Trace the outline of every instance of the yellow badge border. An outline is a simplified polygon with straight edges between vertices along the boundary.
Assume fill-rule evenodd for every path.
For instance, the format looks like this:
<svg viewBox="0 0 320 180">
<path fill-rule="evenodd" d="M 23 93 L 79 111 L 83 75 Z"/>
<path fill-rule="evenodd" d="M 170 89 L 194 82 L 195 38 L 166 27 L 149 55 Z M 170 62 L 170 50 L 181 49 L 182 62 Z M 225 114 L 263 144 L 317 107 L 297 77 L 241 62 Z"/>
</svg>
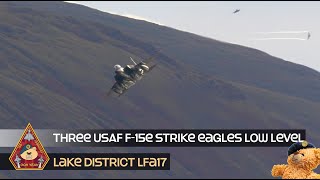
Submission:
<svg viewBox="0 0 320 180">
<path fill-rule="evenodd" d="M 33 128 L 31 124 L 32 123 L 28 123 L 27 127 L 25 129 L 16 145 L 9 158 L 9 160 L 12 164 L 14 166 L 15 170 L 43 170 L 47 164 L 50 160 L 50 159 L 41 142 Z M 42 168 L 19 168 L 17 167 L 15 162 L 11 160 L 17 150 L 18 145 L 20 144 L 25 135 L 29 129 L 34 133 L 35 138 L 38 142 L 40 147 L 43 151 L 46 158 L 47 159 L 42 166 Z"/>
</svg>

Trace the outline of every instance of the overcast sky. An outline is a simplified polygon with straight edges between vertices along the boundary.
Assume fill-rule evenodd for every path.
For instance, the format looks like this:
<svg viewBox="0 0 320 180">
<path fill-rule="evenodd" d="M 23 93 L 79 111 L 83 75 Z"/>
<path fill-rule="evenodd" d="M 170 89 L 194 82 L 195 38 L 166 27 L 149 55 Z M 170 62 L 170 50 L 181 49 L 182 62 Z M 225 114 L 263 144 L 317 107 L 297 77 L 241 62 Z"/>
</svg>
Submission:
<svg viewBox="0 0 320 180">
<path fill-rule="evenodd" d="M 267 1 L 263 2 L 259 1 L 254 2 L 248 1 L 219 1 L 199 1 L 181 1 L 106 1 L 72 1 L 92 8 L 111 13 L 139 19 L 143 19 L 160 24 L 182 30 L 219 40 L 256 48 L 266 52 L 274 56 L 293 62 L 307 66 L 320 71 L 320 48 L 319 44 L 320 40 L 320 19 L 320 2 L 306 1 Z M 308 34 L 308 30 L 311 34 L 311 39 L 305 40 Z M 234 9 L 240 9 L 239 13 L 233 14 Z M 279 33 L 266 33 L 268 32 L 281 32 Z"/>
</svg>

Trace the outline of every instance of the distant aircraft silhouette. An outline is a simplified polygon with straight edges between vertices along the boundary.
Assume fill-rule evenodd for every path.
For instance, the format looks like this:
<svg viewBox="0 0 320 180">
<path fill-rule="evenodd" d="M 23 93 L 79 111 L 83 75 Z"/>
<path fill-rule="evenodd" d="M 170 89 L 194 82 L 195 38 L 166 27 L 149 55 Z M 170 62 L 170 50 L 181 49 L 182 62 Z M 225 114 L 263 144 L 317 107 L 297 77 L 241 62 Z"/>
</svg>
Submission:
<svg viewBox="0 0 320 180">
<path fill-rule="evenodd" d="M 236 13 L 240 11 L 240 9 L 236 9 L 233 13 L 235 14 Z"/>
<path fill-rule="evenodd" d="M 310 39 L 311 35 L 309 31 L 308 33 L 308 38 L 306 39 Z"/>
</svg>

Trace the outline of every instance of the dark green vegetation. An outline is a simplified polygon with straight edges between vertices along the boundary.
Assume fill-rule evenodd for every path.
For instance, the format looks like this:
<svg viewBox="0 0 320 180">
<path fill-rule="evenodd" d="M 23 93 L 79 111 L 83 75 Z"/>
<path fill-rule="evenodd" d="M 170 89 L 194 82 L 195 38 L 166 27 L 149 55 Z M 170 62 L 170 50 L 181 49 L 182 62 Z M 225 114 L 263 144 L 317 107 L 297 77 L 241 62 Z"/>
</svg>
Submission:
<svg viewBox="0 0 320 180">
<path fill-rule="evenodd" d="M 25 128 L 28 121 L 36 128 L 61 128 L 65 129 L 102 128 L 112 129 L 117 128 L 204 128 L 208 129 L 229 128 L 306 128 L 308 139 L 320 147 L 320 134 L 318 129 L 320 114 L 320 73 L 312 69 L 276 58 L 258 50 L 222 42 L 142 21 L 135 20 L 104 13 L 82 6 L 60 2 L 0 2 L 0 114 L 1 128 Z M 148 177 L 205 178 L 271 178 L 270 172 L 273 164 L 285 163 L 287 147 L 282 148 L 126 148 L 98 148 L 89 150 L 99 152 L 170 152 L 172 158 L 171 167 L 172 171 L 143 171 L 139 172 L 129 171 L 104 171 L 74 172 L 68 171 L 58 172 L 0 172 L 3 177 L 34 177 L 40 174 L 49 177 L 100 177 L 113 178 L 125 177 L 144 178 Z M 113 84 L 113 65 L 118 63 L 123 65 L 130 62 L 129 55 L 135 58 L 156 56 L 159 67 L 130 89 L 127 94 L 119 99 L 115 98 L 105 99 L 104 95 Z M 81 150 L 72 149 L 74 153 Z M 72 150 L 61 150 L 67 152 Z"/>
</svg>

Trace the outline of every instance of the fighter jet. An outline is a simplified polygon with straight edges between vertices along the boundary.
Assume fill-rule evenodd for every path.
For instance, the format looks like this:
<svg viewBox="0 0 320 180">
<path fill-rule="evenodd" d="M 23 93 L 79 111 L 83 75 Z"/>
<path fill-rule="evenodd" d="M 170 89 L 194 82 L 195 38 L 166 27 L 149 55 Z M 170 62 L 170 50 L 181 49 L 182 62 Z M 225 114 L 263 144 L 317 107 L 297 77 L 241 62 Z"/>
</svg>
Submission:
<svg viewBox="0 0 320 180">
<path fill-rule="evenodd" d="M 25 140 L 29 141 L 34 140 L 34 138 L 32 134 L 31 135 L 30 130 L 28 130 L 28 132 L 24 138 Z"/>
<path fill-rule="evenodd" d="M 234 14 L 239 12 L 240 10 L 241 9 L 237 9 L 233 12 Z"/>
<path fill-rule="evenodd" d="M 41 168 L 42 164 L 44 161 L 43 157 L 41 156 L 38 160 L 38 164 L 39 162 L 38 168 Z"/>
<path fill-rule="evenodd" d="M 119 97 L 125 93 L 131 86 L 135 85 L 136 82 L 142 79 L 142 77 L 151 71 L 156 65 L 157 64 L 151 65 L 152 63 L 153 58 L 148 59 L 150 60 L 142 61 L 137 64 L 130 56 L 131 61 L 135 64 L 133 65 L 127 65 L 124 68 L 119 65 L 114 66 L 116 75 L 114 77 L 116 82 L 114 84 L 110 90 L 107 94 L 107 96 L 109 96 L 113 93 L 117 93 Z"/>
<path fill-rule="evenodd" d="M 308 38 L 307 39 L 309 40 L 311 36 L 310 32 L 308 32 Z"/>
<path fill-rule="evenodd" d="M 14 161 L 16 162 L 18 168 L 20 168 L 21 157 L 20 159 L 18 155 L 16 155 L 16 157 Z"/>
</svg>

